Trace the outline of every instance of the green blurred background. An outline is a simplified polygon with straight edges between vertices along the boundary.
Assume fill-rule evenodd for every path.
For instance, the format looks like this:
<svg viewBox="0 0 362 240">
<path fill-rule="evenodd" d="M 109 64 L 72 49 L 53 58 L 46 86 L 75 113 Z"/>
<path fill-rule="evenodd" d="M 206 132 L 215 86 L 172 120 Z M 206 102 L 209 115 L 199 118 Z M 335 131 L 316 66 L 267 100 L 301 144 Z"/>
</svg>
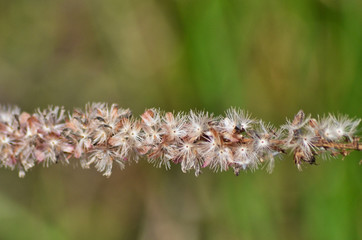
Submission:
<svg viewBox="0 0 362 240">
<path fill-rule="evenodd" d="M 314 0 L 275 1 L 259 0 L 205 0 L 108 0 L 98 1 L 70 0 L 56 1 L 0 0 L 0 102 L 15 104 L 28 111 L 51 104 L 63 105 L 68 109 L 84 106 L 88 101 L 103 101 L 131 108 L 136 115 L 149 107 L 159 107 L 166 110 L 204 109 L 219 114 L 231 106 L 246 108 L 255 116 L 280 125 L 302 108 L 308 113 L 323 114 L 328 112 L 341 113 L 362 118 L 362 1 Z M 252 173 L 244 173 L 237 177 L 230 172 L 216 174 L 206 170 L 198 179 L 192 174 L 182 174 L 178 165 L 169 171 L 153 168 L 144 161 L 120 171 L 116 169 L 109 180 L 94 170 L 81 170 L 77 167 L 53 166 L 47 169 L 38 167 L 29 172 L 25 179 L 19 179 L 16 172 L 0 169 L 0 239 L 329 239 L 362 239 L 362 207 L 360 153 L 355 152 L 345 159 L 319 161 L 320 165 L 307 167 L 298 173 L 290 155 L 278 162 L 272 175 L 263 170 Z"/>
</svg>

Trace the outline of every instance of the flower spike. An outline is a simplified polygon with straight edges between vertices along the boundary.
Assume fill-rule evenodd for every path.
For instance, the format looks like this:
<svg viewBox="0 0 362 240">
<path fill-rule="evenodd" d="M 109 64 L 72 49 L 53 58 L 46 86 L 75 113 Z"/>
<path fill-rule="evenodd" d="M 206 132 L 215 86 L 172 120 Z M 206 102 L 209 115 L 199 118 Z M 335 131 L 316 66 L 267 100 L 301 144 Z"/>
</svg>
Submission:
<svg viewBox="0 0 362 240">
<path fill-rule="evenodd" d="M 26 172 L 33 167 L 40 164 L 47 166 L 60 162 L 66 164 L 79 161 L 82 168 L 93 166 L 105 176 L 109 177 L 115 164 L 122 169 L 128 164 L 144 158 L 158 167 L 164 166 L 168 169 L 174 164 L 179 164 L 183 172 L 194 171 L 197 177 L 206 166 L 215 171 L 225 171 L 231 168 L 237 176 L 241 170 L 254 170 L 261 166 L 266 166 L 271 173 L 277 159 L 288 151 L 293 152 L 295 165 L 301 170 L 302 164 L 315 164 L 318 155 L 345 156 L 352 150 L 362 151 L 362 144 L 355 134 L 361 120 L 329 114 L 325 117 L 316 119 L 312 118 L 301 110 L 295 115 L 294 119 L 277 129 L 270 124 L 253 118 L 246 111 L 232 108 L 226 111 L 226 115 L 215 117 L 207 112 L 191 111 L 187 113 L 166 113 L 154 108 L 146 110 L 140 117 L 134 117 L 129 109 L 123 109 L 114 104 L 110 106 L 104 103 L 86 104 L 85 110 L 75 109 L 72 114 L 65 112 L 64 108 L 55 106 L 42 110 L 38 110 L 32 114 L 20 111 L 18 107 L 0 106 L 0 166 L 18 170 L 20 177 L 24 177 Z"/>
</svg>

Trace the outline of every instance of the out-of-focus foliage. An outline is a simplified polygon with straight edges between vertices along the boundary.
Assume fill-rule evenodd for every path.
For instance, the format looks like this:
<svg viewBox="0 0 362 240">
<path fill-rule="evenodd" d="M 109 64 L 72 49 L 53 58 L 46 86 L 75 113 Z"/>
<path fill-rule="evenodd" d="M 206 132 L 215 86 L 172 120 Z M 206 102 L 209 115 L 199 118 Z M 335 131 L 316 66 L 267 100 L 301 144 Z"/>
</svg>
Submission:
<svg viewBox="0 0 362 240">
<path fill-rule="evenodd" d="M 277 124 L 294 115 L 299 109 L 316 114 L 339 112 L 362 118 L 362 2 L 357 0 L 231 1 L 220 0 L 198 1 L 185 0 L 59 1 L 0 1 L 0 102 L 17 104 L 27 111 L 50 104 L 63 105 L 69 109 L 83 105 L 89 101 L 104 101 L 133 109 L 136 115 L 148 107 L 159 107 L 168 110 L 204 109 L 218 114 L 230 106 L 244 107 L 256 116 Z M 291 156 L 277 166 L 271 175 L 261 171 L 234 176 L 231 172 L 216 174 L 207 171 L 197 179 L 191 174 L 182 174 L 177 167 L 169 171 L 151 168 L 146 163 L 130 166 L 124 171 L 115 171 L 109 180 L 95 172 L 60 166 L 33 169 L 25 179 L 18 179 L 17 173 L 0 169 L 0 239 L 7 239 L 263 239 L 362 239 L 361 220 L 361 167 L 357 165 L 362 155 L 356 152 L 345 159 L 319 160 L 320 166 L 310 166 L 300 173 L 294 168 Z"/>
</svg>

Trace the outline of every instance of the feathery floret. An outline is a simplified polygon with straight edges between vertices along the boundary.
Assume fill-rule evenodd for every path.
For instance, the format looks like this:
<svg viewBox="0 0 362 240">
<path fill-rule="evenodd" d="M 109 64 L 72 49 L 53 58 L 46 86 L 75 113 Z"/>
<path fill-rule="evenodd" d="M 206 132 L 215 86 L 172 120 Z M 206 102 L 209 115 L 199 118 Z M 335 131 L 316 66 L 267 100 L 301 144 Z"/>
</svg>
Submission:
<svg viewBox="0 0 362 240">
<path fill-rule="evenodd" d="M 300 170 L 302 163 L 315 164 L 317 155 L 326 154 L 347 156 L 349 150 L 362 150 L 361 144 L 355 134 L 360 120 L 341 116 L 329 115 L 318 120 L 305 115 L 303 111 L 299 111 L 293 119 L 278 129 L 260 120 L 252 119 L 248 113 L 240 109 L 230 108 L 225 115 L 216 117 L 204 111 L 191 111 L 187 113 L 165 113 L 153 108 L 145 111 L 139 118 L 132 116 L 130 109 L 121 109 L 115 104 L 109 106 L 103 103 L 86 104 L 85 110 L 75 109 L 72 114 L 66 113 L 62 107 L 49 107 L 43 110 L 38 109 L 33 115 L 22 111 L 17 107 L 0 107 L 0 166 L 12 169 L 18 168 L 20 178 L 24 177 L 26 172 L 37 164 L 49 165 L 59 162 L 66 164 L 78 160 L 83 168 L 88 168 L 92 165 L 105 176 L 109 177 L 115 164 L 123 169 L 127 163 L 137 162 L 142 157 L 158 167 L 165 166 L 168 170 L 172 164 L 180 164 L 182 172 L 194 171 L 197 177 L 206 166 L 215 171 L 225 171 L 232 168 L 237 176 L 241 170 L 253 170 L 265 165 L 270 173 L 273 169 L 276 157 L 286 153 L 286 149 L 293 152 L 295 163 Z"/>
</svg>

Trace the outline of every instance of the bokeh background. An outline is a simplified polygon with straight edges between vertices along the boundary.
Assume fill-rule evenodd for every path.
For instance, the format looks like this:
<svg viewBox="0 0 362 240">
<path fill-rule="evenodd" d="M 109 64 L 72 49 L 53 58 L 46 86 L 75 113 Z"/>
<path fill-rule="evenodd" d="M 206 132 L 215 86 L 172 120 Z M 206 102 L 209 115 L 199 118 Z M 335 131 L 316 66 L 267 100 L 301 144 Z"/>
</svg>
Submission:
<svg viewBox="0 0 362 240">
<path fill-rule="evenodd" d="M 231 105 L 249 110 L 253 115 L 279 125 L 303 108 L 306 112 L 321 115 L 328 112 L 341 113 L 362 118 L 362 2 L 358 0 L 296 0 L 292 1 L 216 0 L 106 0 L 100 1 L 72 0 L 54 1 L 0 0 L 0 103 L 5 104 L 16 104 L 27 112 L 50 104 L 63 105 L 68 109 L 84 106 L 88 101 L 103 101 L 131 108 L 136 115 L 149 107 L 159 107 L 165 110 L 203 109 L 220 115 Z M 362 207 L 360 153 L 355 152 L 345 159 L 319 160 L 319 166 L 308 166 L 301 173 L 296 170 L 290 155 L 278 162 L 272 175 L 262 170 L 252 173 L 248 172 L 236 177 L 230 172 L 216 174 L 206 170 L 198 179 L 192 174 L 182 174 L 178 165 L 169 171 L 153 168 L 144 161 L 120 171 L 115 170 L 108 180 L 94 170 L 81 170 L 77 167 L 53 166 L 47 169 L 39 167 L 29 172 L 25 179 L 19 179 L 16 172 L 0 169 L 0 239 L 282 239 L 362 239 Z"/>
</svg>

